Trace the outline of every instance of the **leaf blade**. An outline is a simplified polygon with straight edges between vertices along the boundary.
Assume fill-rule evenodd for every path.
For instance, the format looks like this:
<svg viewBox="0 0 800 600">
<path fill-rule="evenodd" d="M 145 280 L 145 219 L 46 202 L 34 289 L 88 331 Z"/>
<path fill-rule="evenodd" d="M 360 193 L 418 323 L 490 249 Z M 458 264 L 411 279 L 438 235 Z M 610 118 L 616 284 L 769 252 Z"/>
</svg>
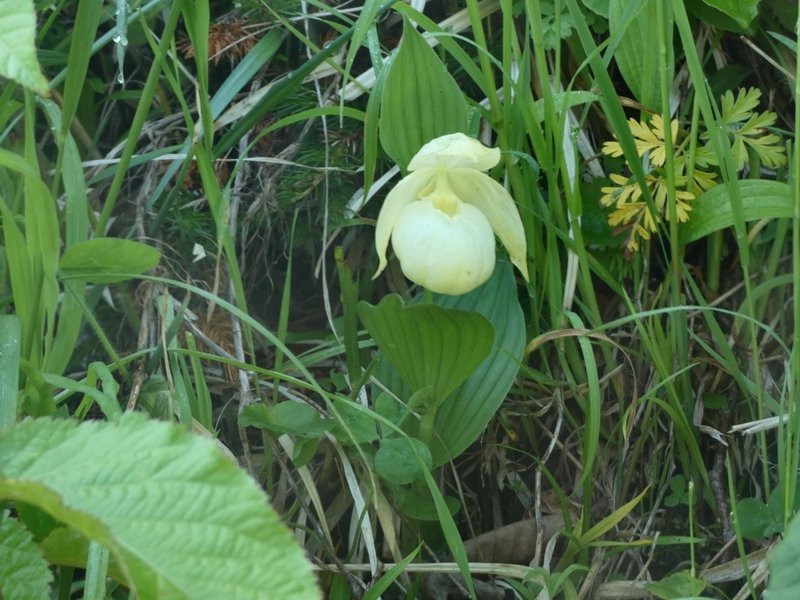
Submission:
<svg viewBox="0 0 800 600">
<path fill-rule="evenodd" d="M 66 250 L 60 261 L 60 269 L 62 276 L 75 278 L 99 284 L 109 284 L 126 280 L 133 276 L 144 273 L 157 265 L 160 259 L 160 252 L 154 248 L 138 242 L 117 238 L 96 238 L 79 242 Z"/>
<path fill-rule="evenodd" d="M 188 431 L 174 424 L 145 420 L 139 415 L 127 414 L 116 423 L 57 421 L 45 419 L 25 421 L 0 436 L 0 454 L 5 458 L 0 475 L 0 494 L 40 506 L 91 539 L 107 545 L 123 563 L 132 584 L 140 596 L 180 598 L 222 598 L 229 597 L 306 599 L 319 597 L 307 563 L 253 481 L 220 454 L 211 441 L 191 435 Z"/>
<path fill-rule="evenodd" d="M 49 85 L 38 63 L 35 44 L 36 28 L 36 15 L 32 0 L 19 0 L 0 3 L 0 76 L 13 80 L 41 95 L 45 96 L 49 95 Z"/>
</svg>

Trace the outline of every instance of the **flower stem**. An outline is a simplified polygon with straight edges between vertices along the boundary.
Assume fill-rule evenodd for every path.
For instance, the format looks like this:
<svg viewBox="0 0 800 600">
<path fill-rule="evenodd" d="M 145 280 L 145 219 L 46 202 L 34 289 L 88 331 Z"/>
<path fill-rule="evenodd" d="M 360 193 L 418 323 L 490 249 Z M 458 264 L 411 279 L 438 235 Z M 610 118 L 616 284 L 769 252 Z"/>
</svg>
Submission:
<svg viewBox="0 0 800 600">
<path fill-rule="evenodd" d="M 424 411 L 421 415 L 420 419 L 419 438 L 429 449 L 431 443 L 436 412 L 435 409 L 430 409 Z"/>
</svg>

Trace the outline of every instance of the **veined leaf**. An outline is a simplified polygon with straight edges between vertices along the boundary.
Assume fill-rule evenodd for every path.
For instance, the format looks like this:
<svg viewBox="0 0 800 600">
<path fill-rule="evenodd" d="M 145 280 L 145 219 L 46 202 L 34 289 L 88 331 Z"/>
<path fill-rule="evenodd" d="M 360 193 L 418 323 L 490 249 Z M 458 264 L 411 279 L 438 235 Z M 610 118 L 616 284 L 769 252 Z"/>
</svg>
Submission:
<svg viewBox="0 0 800 600">
<path fill-rule="evenodd" d="M 50 596 L 49 591 L 52 575 L 39 549 L 35 543 L 32 535 L 18 520 L 11 518 L 7 510 L 0 514 L 0 596 L 5 600 L 47 600 Z"/>
<path fill-rule="evenodd" d="M 435 296 L 435 302 L 444 307 L 475 311 L 487 318 L 494 327 L 495 337 L 490 353 L 468 379 L 447 398 L 437 414 L 435 427 L 438 434 L 433 441 L 432 451 L 435 465 L 458 455 L 480 436 L 503 402 L 517 375 L 525 343 L 525 322 L 522 309 L 517 298 L 517 286 L 511 264 L 505 261 L 498 261 L 493 275 L 484 285 L 469 293 L 461 296 Z"/>
<path fill-rule="evenodd" d="M 381 99 L 380 124 L 379 134 L 382 146 L 388 155 L 404 170 L 417 151 L 428 141 L 446 134 L 467 131 L 467 106 L 461 89 L 434 52 L 412 23 L 405 19 L 401 44 L 386 73 Z"/>
<path fill-rule="evenodd" d="M 794 204 L 791 187 L 786 183 L 768 180 L 747 179 L 736 182 L 739 187 L 741 196 L 744 221 L 749 221 L 767 218 L 791 218 Z M 683 240 L 687 243 L 698 240 L 711 233 L 734 225 L 734 218 L 728 185 L 719 185 L 700 195 L 693 203 L 689 221 L 682 225 Z"/>
<path fill-rule="evenodd" d="M 457 456 L 479 437 L 504 400 L 516 377 L 525 344 L 525 321 L 516 294 L 516 284 L 510 263 L 499 260 L 493 275 L 486 283 L 469 293 L 460 296 L 434 295 L 434 303 L 444 308 L 475 312 L 485 317 L 493 326 L 495 333 L 491 350 L 486 357 L 459 386 L 450 393 L 437 411 L 431 448 L 434 467 Z M 398 372 L 387 361 L 381 360 L 375 370 L 376 377 L 399 397 L 408 400 L 413 393 Z"/>
<path fill-rule="evenodd" d="M 494 335 L 493 329 L 488 320 L 478 313 L 444 308 L 431 304 L 405 305 L 399 296 L 394 294 L 384 297 L 376 307 L 361 301 L 358 308 L 359 315 L 381 351 L 396 369 L 414 392 L 425 390 L 430 401 L 438 405 L 447 395 L 467 378 L 489 353 Z"/>
<path fill-rule="evenodd" d="M 611 0 L 609 6 L 609 26 L 612 36 L 622 36 L 614 55 L 615 59 L 622 75 L 636 97 L 645 107 L 654 108 L 661 106 L 661 68 L 659 62 L 657 3 L 653 0 L 637 0 L 633 2 L 626 0 Z M 674 65 L 674 55 L 672 47 L 672 34 L 673 28 L 670 10 L 665 13 L 666 38 L 668 82 L 673 81 Z"/>
<path fill-rule="evenodd" d="M 40 68 L 37 57 L 35 44 L 36 28 L 36 14 L 32 0 L 1 0 L 0 5 L 0 76 L 13 80 L 41 95 L 49 95 L 49 85 Z"/>
<path fill-rule="evenodd" d="M 40 507 L 81 534 L 108 547 L 126 574 L 126 582 L 140 598 L 199 599 L 239 598 L 307 600 L 319 597 L 308 563 L 254 481 L 222 455 L 210 440 L 192 435 L 187 429 L 171 423 L 146 420 L 139 414 L 125 414 L 117 423 L 40 419 L 26 421 L 0 434 L 0 498 L 22 501 Z"/>
</svg>

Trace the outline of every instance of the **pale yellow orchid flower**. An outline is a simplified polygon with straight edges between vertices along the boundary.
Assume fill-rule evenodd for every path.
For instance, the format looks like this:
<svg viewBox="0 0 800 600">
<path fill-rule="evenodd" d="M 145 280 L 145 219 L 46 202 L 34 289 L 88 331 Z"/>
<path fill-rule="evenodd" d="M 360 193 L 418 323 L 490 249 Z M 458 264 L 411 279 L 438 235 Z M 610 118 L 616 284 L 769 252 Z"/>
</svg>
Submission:
<svg viewBox="0 0 800 600">
<path fill-rule="evenodd" d="M 404 275 L 414 282 L 434 292 L 455 295 L 467 293 L 487 281 L 495 268 L 495 233 L 508 251 L 511 261 L 527 280 L 525 232 L 514 201 L 504 187 L 482 172 L 494 167 L 500 160 L 500 150 L 488 148 L 460 132 L 439 137 L 424 145 L 408 164 L 409 175 L 402 179 L 385 199 L 377 220 L 375 244 L 379 258 L 379 267 L 373 278 L 378 276 L 387 265 L 386 253 L 390 238 Z"/>
</svg>

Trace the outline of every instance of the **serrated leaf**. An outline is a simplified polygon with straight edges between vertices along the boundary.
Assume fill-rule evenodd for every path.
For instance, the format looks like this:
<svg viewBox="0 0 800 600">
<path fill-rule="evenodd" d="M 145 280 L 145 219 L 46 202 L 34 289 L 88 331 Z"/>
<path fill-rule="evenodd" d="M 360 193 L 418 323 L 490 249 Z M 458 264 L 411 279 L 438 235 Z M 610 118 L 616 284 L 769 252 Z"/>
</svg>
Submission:
<svg viewBox="0 0 800 600">
<path fill-rule="evenodd" d="M 31 533 L 17 520 L 9 516 L 8 510 L 0 513 L 0 598 L 7 600 L 47 600 L 50 596 L 50 586 L 52 575 L 42 553 L 34 542 Z"/>
<path fill-rule="evenodd" d="M 400 485 L 411 483 L 419 478 L 422 473 L 423 466 L 429 470 L 432 466 L 432 458 L 429 450 L 423 442 L 414 438 L 391 438 L 382 440 L 379 448 L 374 457 L 374 466 L 377 473 L 384 479 L 392 483 Z"/>
<path fill-rule="evenodd" d="M 127 575 L 127 582 L 140 597 L 207 599 L 230 598 L 283 598 L 297 600 L 319 597 L 308 563 L 254 481 L 222 455 L 212 441 L 192 435 L 187 429 L 171 423 L 150 421 L 137 414 L 125 414 L 117 423 L 38 419 L 25 421 L 0 435 L 0 498 L 11 498 L 39 506 L 70 527 L 108 547 Z"/>
<path fill-rule="evenodd" d="M 704 3 L 724 13 L 733 19 L 741 28 L 747 28 L 758 14 L 758 8 L 759 0 L 703 0 Z"/>
<path fill-rule="evenodd" d="M 494 336 L 492 325 L 486 318 L 476 312 L 446 308 L 432 304 L 423 304 L 406 306 L 397 294 L 385 296 L 378 305 L 374 306 L 362 301 L 358 307 L 359 316 L 381 351 L 399 372 L 414 393 L 426 390 L 431 402 L 437 405 L 470 375 L 489 353 Z"/>
<path fill-rule="evenodd" d="M 609 9 L 609 28 L 612 36 L 622 36 L 614 53 L 614 57 L 621 73 L 637 100 L 647 107 L 655 109 L 661 105 L 661 69 L 657 41 L 659 37 L 657 11 L 658 3 L 654 0 L 610 0 Z M 672 82 L 674 75 L 674 56 L 672 40 L 673 29 L 671 11 L 666 11 L 664 16 L 667 38 L 665 42 L 667 51 L 666 64 L 668 86 Z"/>
<path fill-rule="evenodd" d="M 161 256 L 160 252 L 155 248 L 135 241 L 117 238 L 96 238 L 80 242 L 67 249 L 61 259 L 60 270 L 62 277 L 76 278 L 96 284 L 109 284 L 123 281 L 144 273 L 157 265 Z"/>
<path fill-rule="evenodd" d="M 467 132 L 467 106 L 461 89 L 432 49 L 410 21 L 406 19 L 401 44 L 386 73 L 381 98 L 380 125 L 379 136 L 384 150 L 402 169 L 406 168 L 411 159 L 425 143 L 446 133 Z"/>
<path fill-rule="evenodd" d="M 743 211 L 744 221 L 749 221 L 767 218 L 791 218 L 794 205 L 792 190 L 788 184 L 769 180 L 748 179 L 738 181 Z M 727 185 L 719 185 L 702 194 L 692 202 L 693 209 L 688 222 L 681 225 L 681 233 L 686 243 L 698 240 L 711 233 L 734 225 L 733 209 Z"/>
<path fill-rule="evenodd" d="M 797 567 L 797 558 L 800 554 L 800 514 L 794 516 L 789 524 L 785 537 L 769 555 L 769 569 L 770 575 L 768 587 L 764 594 L 764 600 L 794 600 L 800 597 L 800 571 Z"/>
<path fill-rule="evenodd" d="M 41 95 L 45 96 L 49 95 L 49 85 L 41 70 L 37 57 L 35 44 L 36 30 L 36 14 L 32 0 L 1 0 L 0 5 L 0 76 L 13 80 Z"/>
</svg>

